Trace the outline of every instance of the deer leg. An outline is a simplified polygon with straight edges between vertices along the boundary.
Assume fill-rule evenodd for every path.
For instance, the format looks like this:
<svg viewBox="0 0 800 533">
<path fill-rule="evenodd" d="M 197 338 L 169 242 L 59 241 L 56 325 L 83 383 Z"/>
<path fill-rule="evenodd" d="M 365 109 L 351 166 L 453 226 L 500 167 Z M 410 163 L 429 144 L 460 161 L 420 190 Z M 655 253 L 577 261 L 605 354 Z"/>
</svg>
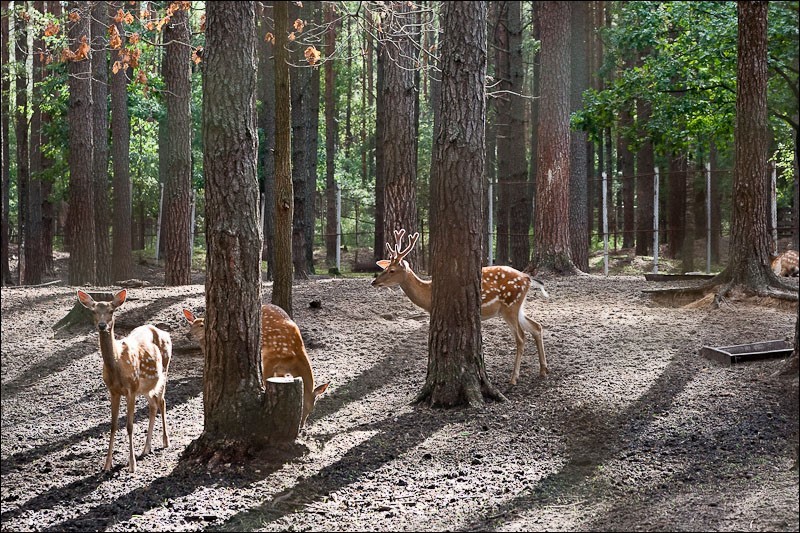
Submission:
<svg viewBox="0 0 800 533">
<path fill-rule="evenodd" d="M 146 455 L 150 453 L 151 447 L 152 436 L 154 428 L 155 418 L 160 406 L 160 399 L 156 396 L 147 396 L 148 403 L 149 417 L 148 428 L 145 445 L 142 455 Z"/>
<path fill-rule="evenodd" d="M 160 406 L 162 422 L 163 442 L 164 447 L 167 448 L 170 446 L 170 442 L 167 428 L 166 415 L 166 404 L 165 395 L 163 391 L 160 400 Z"/>
<path fill-rule="evenodd" d="M 118 421 L 121 396 L 118 394 L 111 393 L 111 428 L 109 444 L 104 470 L 108 471 L 112 468 L 114 441 L 116 432 L 118 428 Z"/>
<path fill-rule="evenodd" d="M 518 321 L 518 310 L 509 308 L 503 312 L 502 315 L 514 335 L 516 347 L 516 353 L 511 377 L 510 381 L 511 385 L 516 385 L 518 379 L 520 374 L 521 363 L 524 350 L 524 340 L 525 342 L 524 331 Z"/>
<path fill-rule="evenodd" d="M 135 393 L 126 395 L 127 418 L 126 421 L 126 427 L 128 435 L 129 447 L 129 470 L 131 473 L 135 472 L 136 460 L 133 449 L 133 436 L 134 422 L 135 400 Z"/>
<path fill-rule="evenodd" d="M 529 327 L 528 331 L 530 331 L 533 336 L 537 346 L 540 368 L 540 376 L 545 377 L 549 371 L 546 360 L 542 337 L 543 329 L 539 323 L 526 316 L 525 319 Z"/>
</svg>

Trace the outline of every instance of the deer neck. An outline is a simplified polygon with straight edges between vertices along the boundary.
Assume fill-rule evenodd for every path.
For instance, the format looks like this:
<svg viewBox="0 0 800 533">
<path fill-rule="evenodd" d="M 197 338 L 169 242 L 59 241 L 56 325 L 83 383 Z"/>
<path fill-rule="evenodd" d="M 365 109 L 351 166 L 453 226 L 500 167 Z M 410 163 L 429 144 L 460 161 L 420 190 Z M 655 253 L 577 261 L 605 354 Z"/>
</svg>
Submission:
<svg viewBox="0 0 800 533">
<path fill-rule="evenodd" d="M 400 287 L 413 303 L 428 312 L 431 310 L 431 282 L 420 279 L 413 271 L 409 269 Z"/>
<path fill-rule="evenodd" d="M 114 375 L 117 373 L 119 356 L 117 343 L 114 336 L 113 326 L 105 332 L 99 332 L 99 342 L 100 350 L 104 365 L 110 374 Z"/>
</svg>

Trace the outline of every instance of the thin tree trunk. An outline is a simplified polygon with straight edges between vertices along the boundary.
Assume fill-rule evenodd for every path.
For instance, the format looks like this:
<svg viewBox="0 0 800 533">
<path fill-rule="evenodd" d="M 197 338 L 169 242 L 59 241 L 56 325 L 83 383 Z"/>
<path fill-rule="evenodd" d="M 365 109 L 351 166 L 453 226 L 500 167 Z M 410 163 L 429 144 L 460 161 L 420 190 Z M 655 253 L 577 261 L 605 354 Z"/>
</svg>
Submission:
<svg viewBox="0 0 800 533">
<path fill-rule="evenodd" d="M 264 242 L 261 258 L 267 261 L 267 270 L 266 279 L 272 280 L 274 275 L 275 203 L 275 161 L 274 157 L 275 147 L 275 93 L 274 64 L 271 58 L 275 47 L 264 37 L 272 30 L 269 20 L 272 9 L 272 2 L 263 2 L 258 4 L 259 8 L 259 28 L 256 41 L 258 45 L 259 63 L 258 73 L 260 77 L 259 84 L 259 98 L 261 102 L 258 119 L 259 127 L 263 133 L 263 142 L 259 144 L 259 159 L 262 170 L 263 186 L 264 218 L 263 222 Z"/>
<path fill-rule="evenodd" d="M 27 59 L 28 53 L 28 26 L 25 2 L 22 9 L 15 9 L 16 41 L 14 48 L 15 54 L 15 62 L 22 67 L 17 69 L 16 82 L 16 111 L 15 115 L 16 125 L 17 186 L 18 226 L 19 245 L 18 254 L 18 280 L 21 284 L 25 281 L 26 255 L 25 248 L 27 244 L 25 240 L 29 201 L 28 192 L 30 177 L 29 154 L 28 93 L 27 85 L 28 81 Z"/>
<path fill-rule="evenodd" d="M 639 134 L 643 141 L 637 156 L 637 170 L 638 178 L 636 182 L 637 210 L 637 222 L 636 255 L 641 256 L 651 255 L 652 251 L 654 204 L 654 185 L 653 176 L 655 163 L 654 158 L 653 144 L 647 131 L 646 127 L 650 119 L 651 109 L 650 103 L 641 97 L 637 102 L 637 111 L 639 127 Z"/>
<path fill-rule="evenodd" d="M 2 271 L 2 285 L 8 285 L 13 283 L 9 263 L 10 256 L 9 249 L 10 227 L 9 222 L 10 196 L 9 129 L 9 117 L 12 112 L 7 98 L 3 98 L 0 110 L 0 119 L 2 123 L 2 228 L 0 238 L 0 267 Z M 2 65 L 9 64 L 9 54 L 10 16 L 4 16 L 0 22 L 0 27 L 2 31 Z M 10 83 L 7 76 L 2 76 L 2 94 L 9 94 Z M 0 6 L 3 13 L 9 13 L 9 1 L 3 1 Z"/>
<path fill-rule="evenodd" d="M 111 213 L 108 190 L 110 186 L 108 134 L 108 71 L 107 38 L 110 19 L 106 2 L 95 2 L 92 11 L 92 93 L 94 110 L 93 115 L 93 138 L 94 142 L 93 163 L 95 206 L 96 271 L 98 284 L 105 285 L 111 283 L 111 266 L 112 262 L 110 241 Z"/>
<path fill-rule="evenodd" d="M 275 229 L 275 264 L 272 303 L 282 308 L 291 316 L 292 312 L 292 243 L 293 193 L 291 163 L 291 97 L 289 73 L 289 55 L 286 48 L 289 23 L 288 18 L 288 4 L 283 2 L 275 2 L 273 9 L 275 24 L 275 94 L 276 108 L 275 127 L 276 133 L 275 170 L 275 210 L 276 216 Z"/>
<path fill-rule="evenodd" d="M 338 231 L 336 216 L 336 195 L 335 164 L 337 132 L 336 121 L 336 104 L 335 93 L 336 75 L 333 56 L 336 43 L 336 25 L 334 21 L 335 12 L 332 3 L 326 10 L 325 19 L 328 28 L 326 32 L 326 43 L 328 59 L 325 64 L 325 113 L 326 135 L 326 226 L 325 233 L 326 255 L 326 261 L 330 267 L 335 264 L 336 254 L 336 235 Z"/>
<path fill-rule="evenodd" d="M 126 68 L 121 68 L 111 75 L 111 124 L 112 146 L 111 152 L 113 176 L 113 209 L 112 276 L 114 280 L 125 280 L 131 278 L 132 264 L 132 189 L 129 164 L 130 156 L 130 121 L 127 102 L 128 73 Z M 123 2 L 114 2 L 110 7 L 115 12 L 123 7 Z M 120 35 L 125 35 L 121 23 L 116 23 Z M 116 60 L 114 54 L 111 58 Z"/>
</svg>

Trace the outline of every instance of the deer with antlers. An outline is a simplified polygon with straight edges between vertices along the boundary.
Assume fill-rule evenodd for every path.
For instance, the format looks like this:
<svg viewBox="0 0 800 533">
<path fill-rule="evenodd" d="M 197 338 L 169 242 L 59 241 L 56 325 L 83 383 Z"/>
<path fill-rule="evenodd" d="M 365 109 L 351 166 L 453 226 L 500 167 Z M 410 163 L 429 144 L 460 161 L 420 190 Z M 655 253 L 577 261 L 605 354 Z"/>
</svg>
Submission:
<svg viewBox="0 0 800 533">
<path fill-rule="evenodd" d="M 80 303 L 90 311 L 99 335 L 99 345 L 103 363 L 103 378 L 111 398 L 111 429 L 109 445 L 104 470 L 109 471 L 112 465 L 114 442 L 118 421 L 121 398 L 126 397 L 127 416 L 126 423 L 129 445 L 129 471 L 135 473 L 136 461 L 133 449 L 133 433 L 135 402 L 137 395 L 146 396 L 149 406 L 149 423 L 145 446 L 142 455 L 147 455 L 150 451 L 156 413 L 160 410 L 162 421 L 163 442 L 164 448 L 170 445 L 166 419 L 165 389 L 172 350 L 170 334 L 151 325 L 138 326 L 124 339 L 116 340 L 114 336 L 115 312 L 126 300 L 127 292 L 124 288 L 115 294 L 110 302 L 101 301 L 97 302 L 87 293 L 77 290 L 77 297 Z"/>
<path fill-rule="evenodd" d="M 525 331 L 531 333 L 536 343 L 539 358 L 540 376 L 545 377 L 548 371 L 542 337 L 542 326 L 527 316 L 524 311 L 525 298 L 531 286 L 539 289 L 545 298 L 549 297 L 542 283 L 526 274 L 507 266 L 491 266 L 482 268 L 481 289 L 481 320 L 501 316 L 511 329 L 516 341 L 516 355 L 510 383 L 515 386 L 519 377 L 525 339 Z M 371 282 L 374 287 L 392 287 L 399 286 L 412 302 L 429 313 L 431 309 L 432 287 L 431 282 L 420 279 L 413 271 L 409 263 L 404 259 L 413 249 L 419 237 L 418 232 L 409 236 L 410 243 L 403 250 L 402 241 L 405 235 L 405 229 L 394 230 L 396 244 L 394 248 L 386 242 L 389 258 L 376 263 L 384 270 Z"/>
</svg>

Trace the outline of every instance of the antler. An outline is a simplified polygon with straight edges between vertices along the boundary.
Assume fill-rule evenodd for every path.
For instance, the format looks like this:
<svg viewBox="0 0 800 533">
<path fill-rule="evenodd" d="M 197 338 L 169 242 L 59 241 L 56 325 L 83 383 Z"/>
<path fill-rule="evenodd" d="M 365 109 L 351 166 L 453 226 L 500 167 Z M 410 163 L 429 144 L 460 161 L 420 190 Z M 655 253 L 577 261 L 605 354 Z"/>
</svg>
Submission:
<svg viewBox="0 0 800 533">
<path fill-rule="evenodd" d="M 406 255 L 412 251 L 419 237 L 419 232 L 409 235 L 410 244 L 404 249 L 402 249 L 402 242 L 406 232 L 405 229 L 394 230 L 394 232 L 396 243 L 394 249 L 387 241 L 386 245 L 389 255 L 391 261 L 398 262 L 404 259 Z"/>
</svg>

